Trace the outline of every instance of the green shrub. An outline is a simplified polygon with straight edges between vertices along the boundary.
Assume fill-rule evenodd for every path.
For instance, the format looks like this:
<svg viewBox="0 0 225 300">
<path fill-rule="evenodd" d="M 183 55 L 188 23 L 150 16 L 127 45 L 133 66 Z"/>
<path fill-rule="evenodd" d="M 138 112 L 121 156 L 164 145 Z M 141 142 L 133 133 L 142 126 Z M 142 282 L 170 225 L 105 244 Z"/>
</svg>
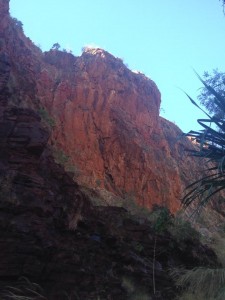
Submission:
<svg viewBox="0 0 225 300">
<path fill-rule="evenodd" d="M 21 29 L 19 30 L 23 31 L 23 23 L 16 18 L 11 18 L 13 26 L 16 28 Z"/>
<path fill-rule="evenodd" d="M 51 49 L 52 50 L 54 50 L 59 51 L 61 47 L 62 46 L 58 43 L 54 43 Z"/>
<path fill-rule="evenodd" d="M 96 179 L 95 184 L 96 182 L 96 187 L 100 187 L 101 185 L 101 180 L 100 179 Z"/>
<path fill-rule="evenodd" d="M 69 160 L 69 156 L 65 154 L 65 152 L 61 149 L 57 148 L 56 147 L 53 151 L 54 158 L 56 163 L 60 164 L 64 166 L 65 166 L 65 165 Z"/>
<path fill-rule="evenodd" d="M 127 292 L 129 298 L 127 299 L 134 300 L 150 300 L 151 298 L 149 294 L 138 284 L 136 284 L 134 280 L 126 276 L 125 275 L 122 279 L 122 285 L 123 287 Z"/>
<path fill-rule="evenodd" d="M 40 116 L 43 122 L 49 126 L 50 128 L 54 128 L 56 124 L 54 119 L 49 115 L 48 111 L 44 108 L 40 108 L 38 111 L 38 113 Z"/>
<path fill-rule="evenodd" d="M 213 239 L 211 240 L 209 244 L 210 248 L 212 248 L 216 254 L 219 261 L 222 265 L 224 268 L 225 266 L 225 238 L 224 234 L 223 234 L 218 233 L 213 235 Z"/>
<path fill-rule="evenodd" d="M 147 219 L 151 222 L 154 229 L 156 233 L 161 233 L 168 229 L 169 227 L 172 223 L 173 217 L 168 208 L 155 205 L 151 211 L 148 210 L 146 215 Z"/>
<path fill-rule="evenodd" d="M 78 177 L 80 174 L 80 169 L 71 162 L 71 160 L 70 156 L 66 154 L 63 150 L 55 146 L 53 148 L 53 154 L 55 162 L 63 166 L 65 170 L 66 171 L 72 173 L 74 178 Z"/>
<path fill-rule="evenodd" d="M 138 205 L 135 199 L 135 196 L 133 192 L 129 192 L 131 193 L 124 193 L 124 199 L 123 197 L 119 206 L 121 206 L 128 210 L 129 213 L 134 216 L 142 218 L 146 218 L 147 219 L 150 213 L 150 210 L 145 207 Z"/>
<path fill-rule="evenodd" d="M 11 300 L 9 299 L 18 300 L 46 300 L 48 299 L 44 296 L 44 292 L 43 290 L 38 284 L 31 282 L 26 278 L 22 276 L 14 286 L 9 286 L 4 289 L 0 294 L 0 299 L 4 299 Z"/>
<path fill-rule="evenodd" d="M 180 217 L 175 217 L 173 220 L 172 224 L 169 228 L 169 231 L 178 243 L 181 243 L 188 240 L 200 240 L 200 236 L 199 232 L 192 227 L 190 222 L 189 222 L 185 220 Z"/>
<path fill-rule="evenodd" d="M 225 299 L 225 269 L 219 268 L 215 269 L 199 267 L 189 270 L 176 270 L 172 272 L 172 275 L 175 279 L 177 286 L 183 288 L 186 294 L 193 295 L 193 299 L 197 300 L 196 295 L 200 295 L 206 300 L 221 300 Z"/>
</svg>

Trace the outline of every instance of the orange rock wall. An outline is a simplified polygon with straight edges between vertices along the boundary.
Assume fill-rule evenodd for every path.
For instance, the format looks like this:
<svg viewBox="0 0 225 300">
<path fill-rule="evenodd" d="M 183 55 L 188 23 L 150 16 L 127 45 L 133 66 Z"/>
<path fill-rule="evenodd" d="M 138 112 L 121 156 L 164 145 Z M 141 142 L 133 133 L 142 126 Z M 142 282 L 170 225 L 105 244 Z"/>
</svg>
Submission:
<svg viewBox="0 0 225 300">
<path fill-rule="evenodd" d="M 57 124 L 51 138 L 57 142 L 71 158 L 73 163 L 80 171 L 77 180 L 81 183 L 94 188 L 99 186 L 120 195 L 127 194 L 135 198 L 138 203 L 151 208 L 153 204 L 166 205 L 174 212 L 180 207 L 180 200 L 183 189 L 186 183 L 196 178 L 198 170 L 193 158 L 188 158 L 184 149 L 192 146 L 190 142 L 185 139 L 177 142 L 177 137 L 183 133 L 174 124 L 159 117 L 160 100 L 160 93 L 154 82 L 142 74 L 130 71 L 121 61 L 102 49 L 88 49 L 79 57 L 74 57 L 70 54 L 55 51 L 51 51 L 45 54 L 45 65 L 41 73 L 38 83 L 38 94 L 41 101 L 47 108 L 52 116 L 56 119 Z"/>
<path fill-rule="evenodd" d="M 187 139 L 176 141 L 181 132 L 174 124 L 159 117 L 160 99 L 160 93 L 154 82 L 142 74 L 130 71 L 123 63 L 121 59 L 116 58 L 102 49 L 86 49 L 80 57 L 75 57 L 69 53 L 53 50 L 43 53 L 33 44 L 31 40 L 25 37 L 21 29 L 8 15 L 9 0 L 0 0 L 0 55 L 5 76 L 0 76 L 0 85 L 8 94 L 8 102 L 18 107 L 27 107 L 37 110 L 41 106 L 45 106 L 57 124 L 51 134 L 51 142 L 55 143 L 65 151 L 71 158 L 72 163 L 79 172 L 78 182 L 89 187 L 106 189 L 118 195 L 135 198 L 138 203 L 151 208 L 153 204 L 166 205 L 174 212 L 180 207 L 180 200 L 183 189 L 187 183 L 197 178 L 198 174 L 198 167 L 193 158 L 187 157 L 185 149 L 193 146 Z"/>
</svg>

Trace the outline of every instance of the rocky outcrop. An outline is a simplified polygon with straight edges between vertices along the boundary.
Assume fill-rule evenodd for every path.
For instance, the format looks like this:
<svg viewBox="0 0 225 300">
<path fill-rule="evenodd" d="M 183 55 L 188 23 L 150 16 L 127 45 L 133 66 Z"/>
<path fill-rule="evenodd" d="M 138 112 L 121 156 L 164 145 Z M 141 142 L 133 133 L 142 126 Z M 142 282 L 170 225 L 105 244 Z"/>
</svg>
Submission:
<svg viewBox="0 0 225 300">
<path fill-rule="evenodd" d="M 10 72 L 10 64 L 8 56 L 3 52 L 1 52 L 0 55 L 0 91 L 3 92 L 9 80 Z"/>
<path fill-rule="evenodd" d="M 9 0 L 0 0 L 0 34 L 3 34 L 4 30 L 8 27 L 9 17 Z"/>
<path fill-rule="evenodd" d="M 49 300 L 86 299 L 129 299 L 137 293 L 142 297 L 154 297 L 152 281 L 153 275 L 153 267 L 152 260 L 154 249 L 155 232 L 151 223 L 146 221 L 135 219 L 128 214 L 125 209 L 116 207 L 102 207 L 94 208 L 69 175 L 64 172 L 63 168 L 55 163 L 47 144 L 49 134 L 40 122 L 40 118 L 33 110 L 11 106 L 5 100 L 0 107 L 0 247 L 0 297 L 4 300 L 9 299 L 10 291 L 19 296 L 37 296 L 31 289 L 41 286 L 37 291 Z M 214 266 L 218 265 L 215 254 L 208 248 L 200 244 L 194 236 L 185 235 L 182 231 L 182 244 L 167 231 L 157 237 L 157 257 L 154 268 L 157 291 L 157 299 L 174 299 L 178 292 L 175 287 L 173 279 L 167 271 L 168 268 L 184 265 L 190 267 L 201 265 Z"/>
<path fill-rule="evenodd" d="M 140 73 L 130 71 L 121 60 L 101 49 L 86 49 L 81 56 L 76 58 L 69 54 L 53 50 L 45 54 L 45 65 L 41 72 L 38 82 L 38 93 L 40 100 L 55 119 L 57 124 L 51 138 L 70 156 L 73 163 L 80 171 L 77 180 L 82 184 L 94 188 L 103 188 L 124 197 L 135 198 L 139 204 L 150 208 L 153 204 L 165 205 L 174 212 L 179 208 L 183 189 L 187 183 L 197 178 L 199 170 L 194 159 L 186 156 L 185 149 L 192 148 L 192 144 L 186 139 L 178 140 L 182 133 L 174 124 L 159 117 L 160 93 L 154 82 Z"/>
<path fill-rule="evenodd" d="M 32 42 L 24 36 L 19 22 L 7 17 L 8 1 L 1 0 L 3 19 L 9 21 L 3 24 L 1 53 L 0 57 L 1 63 L 0 68 L 5 70 L 0 77 L 0 88 L 7 83 L 7 88 L 10 92 L 9 102 L 20 107 L 28 107 L 37 110 L 42 106 L 47 109 L 55 124 L 50 140 L 65 152 L 70 158 L 71 164 L 76 171 L 76 181 L 88 187 L 105 189 L 127 199 L 134 199 L 141 205 L 151 208 L 154 204 L 165 205 L 174 212 L 179 209 L 183 190 L 187 183 L 198 178 L 199 169 L 193 158 L 188 158 L 185 152 L 185 148 L 191 148 L 192 144 L 186 140 L 177 140 L 182 133 L 174 124 L 159 117 L 160 100 L 160 93 L 154 82 L 140 73 L 130 71 L 121 60 L 101 49 L 86 49 L 80 57 L 75 57 L 70 53 L 54 50 L 42 54 Z M 10 63 L 10 76 L 6 71 Z"/>
<path fill-rule="evenodd" d="M 69 174 L 65 173 L 63 168 L 55 163 L 48 145 L 49 133 L 43 125 L 39 116 L 34 110 L 16 106 L 10 104 L 11 94 L 6 84 L 1 93 L 0 114 L 0 262 L 0 298 L 4 300 L 11 298 L 13 292 L 14 298 L 33 297 L 50 300 L 85 299 L 116 299 L 121 300 L 130 299 L 136 295 L 143 297 L 154 297 L 152 281 L 153 273 L 152 259 L 154 251 L 155 232 L 151 223 L 146 221 L 135 219 L 128 214 L 125 209 L 116 207 L 92 207 L 89 200 L 80 189 Z M 200 244 L 196 238 L 187 236 L 182 238 L 182 245 L 167 231 L 157 237 L 157 256 L 154 269 L 154 276 L 157 287 L 157 299 L 174 299 L 178 292 L 175 287 L 173 279 L 167 271 L 168 267 L 176 267 L 181 264 L 190 267 L 198 265 L 218 266 L 215 254 L 208 248 Z M 8 74 L 11 69 L 10 65 L 6 64 L 5 73 Z"/>
<path fill-rule="evenodd" d="M 21 24 L 8 15 L 8 0 L 0 0 L 0 250 L 0 298 L 4 300 L 14 298 L 59 300 L 78 299 L 116 299 L 121 300 L 145 297 L 149 299 L 175 299 L 178 292 L 175 287 L 173 279 L 167 270 L 181 265 L 190 268 L 201 265 L 218 266 L 216 255 L 207 247 L 202 245 L 194 235 L 184 235 L 182 230 L 177 238 L 167 230 L 159 235 L 153 228 L 153 224 L 144 219 L 131 217 L 124 208 L 112 207 L 93 207 L 89 199 L 73 179 L 71 173 L 65 173 L 64 168 L 56 163 L 53 158 L 49 140 L 56 140 L 61 147 L 71 155 L 73 162 L 78 164 L 81 171 L 80 181 L 92 185 L 97 184 L 92 180 L 100 179 L 100 185 L 116 193 L 130 192 L 131 186 L 138 195 L 137 182 L 141 185 L 142 203 L 149 206 L 153 203 L 167 203 L 173 210 L 177 209 L 177 200 L 171 200 L 176 193 L 166 178 L 168 191 L 160 192 L 164 174 L 168 175 L 169 168 L 175 170 L 171 178 L 179 184 L 175 160 L 182 157 L 185 144 L 174 144 L 177 132 L 170 134 L 170 123 L 157 117 L 160 101 L 158 90 L 154 84 L 142 75 L 131 73 L 121 62 L 102 50 L 97 50 L 93 53 L 85 52 L 81 58 L 76 58 L 70 54 L 54 51 L 43 55 L 22 32 Z M 55 119 L 56 126 L 51 135 L 36 111 L 44 104 Z M 170 149 L 174 154 L 174 166 L 171 162 Z M 170 190 L 169 198 L 159 198 Z M 147 201 L 145 191 L 154 197 Z M 145 182 L 154 177 L 151 184 L 144 186 Z M 153 288 L 153 275 L 156 283 L 156 294 Z M 153 249 L 155 244 L 157 235 L 157 249 Z M 163 164 L 165 169 L 155 170 L 156 166 L 161 169 Z M 156 258 L 153 265 L 153 258 L 156 250 Z M 185 177 L 190 175 L 186 172 Z"/>
</svg>

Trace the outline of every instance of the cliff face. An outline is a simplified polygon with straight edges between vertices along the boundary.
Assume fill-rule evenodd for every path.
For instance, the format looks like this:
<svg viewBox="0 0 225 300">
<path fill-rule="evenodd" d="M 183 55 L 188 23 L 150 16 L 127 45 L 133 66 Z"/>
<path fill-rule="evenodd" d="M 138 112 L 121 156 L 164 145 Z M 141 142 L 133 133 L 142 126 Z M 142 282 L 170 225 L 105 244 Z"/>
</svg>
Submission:
<svg viewBox="0 0 225 300">
<path fill-rule="evenodd" d="M 174 212 L 179 208 L 182 191 L 187 183 L 197 178 L 198 174 L 197 166 L 193 158 L 188 158 L 184 150 L 192 147 L 191 143 L 186 139 L 178 141 L 178 137 L 183 133 L 174 124 L 159 117 L 160 93 L 153 81 L 141 74 L 130 71 L 121 61 L 102 49 L 86 49 L 81 56 L 76 58 L 71 55 L 57 51 L 51 51 L 45 54 L 45 65 L 41 72 L 38 82 L 38 95 L 41 101 L 55 119 L 57 124 L 52 136 L 71 158 L 73 163 L 79 171 L 78 181 L 83 184 L 92 187 L 104 188 L 117 194 L 135 198 L 138 203 L 151 208 L 153 204 L 166 205 Z"/>
<path fill-rule="evenodd" d="M 6 1 L 1 0 L 0 3 L 0 18 L 1 26 L 0 33 L 3 34 L 4 30 L 8 27 L 9 13 L 9 1 L 10 0 Z"/>
<path fill-rule="evenodd" d="M 94 188 L 103 188 L 123 197 L 135 198 L 138 203 L 149 208 L 154 204 L 165 205 L 175 212 L 180 206 L 181 194 L 186 184 L 199 176 L 197 166 L 193 158 L 188 158 L 184 150 L 193 146 L 185 139 L 177 142 L 177 137 L 182 133 L 175 125 L 159 117 L 160 94 L 154 82 L 141 74 L 130 71 L 121 61 L 102 49 L 86 49 L 80 57 L 75 57 L 69 53 L 52 50 L 43 55 L 31 41 L 24 36 L 19 24 L 8 16 L 8 1 L 1 0 L 1 62 L 5 75 L 1 79 L 0 84 L 7 83 L 7 87 L 10 92 L 9 102 L 20 107 L 28 107 L 36 110 L 41 106 L 46 107 L 56 124 L 51 135 L 51 141 L 64 150 L 71 158 L 71 162 L 77 170 L 76 179 L 79 183 Z M 10 74 L 5 71 L 10 62 Z"/>
<path fill-rule="evenodd" d="M 150 207 L 153 203 L 166 204 L 175 211 L 179 205 L 178 199 L 183 183 L 191 176 L 182 162 L 184 148 L 190 146 L 187 141 L 174 143 L 180 130 L 158 116 L 160 97 L 157 88 L 149 79 L 131 72 L 118 60 L 106 52 L 101 50 L 86 52 L 79 58 L 67 53 L 52 51 L 43 55 L 23 33 L 19 22 L 10 18 L 8 12 L 9 0 L 0 0 L 0 250 L 0 299 L 16 298 L 57 300 L 80 299 L 112 299 L 125 300 L 138 295 L 149 299 L 155 297 L 152 279 L 154 275 L 157 288 L 157 299 L 175 299 L 178 293 L 173 280 L 167 270 L 172 267 L 185 266 L 219 266 L 215 254 L 208 248 L 200 244 L 198 238 L 189 233 L 185 236 L 181 230 L 182 240 L 167 231 L 157 238 L 157 253 L 154 270 L 152 260 L 155 255 L 155 234 L 152 224 L 146 220 L 131 217 L 124 208 L 112 207 L 94 207 L 70 175 L 64 171 L 63 167 L 55 163 L 49 143 L 55 140 L 69 154 L 80 169 L 79 181 L 95 187 L 95 179 L 100 179 L 100 185 L 118 194 L 133 191 L 141 203 Z M 55 119 L 56 125 L 51 135 L 37 112 L 44 104 Z M 17 280 L 23 276 L 23 282 Z M 37 287 L 38 283 L 45 291 Z M 129 283 L 134 287 L 131 291 Z M 189 164 L 194 164 L 190 158 Z"/>
<path fill-rule="evenodd" d="M 89 201 L 69 175 L 65 173 L 63 168 L 55 163 L 48 145 L 49 134 L 38 115 L 33 109 L 20 107 L 10 104 L 12 95 L 5 83 L 0 89 L 0 202 L 0 298 L 4 300 L 13 298 L 58 300 L 93 299 L 116 299 L 120 300 L 131 299 L 132 293 L 126 285 L 130 282 L 137 292 L 149 299 L 153 296 L 152 275 L 152 268 L 153 246 L 155 237 L 152 225 L 148 222 L 143 223 L 133 219 L 123 208 L 113 207 L 92 207 Z M 157 249 L 160 254 L 156 259 L 155 278 L 158 285 L 157 293 L 157 299 L 175 299 L 177 292 L 173 280 L 166 270 L 172 264 L 175 268 L 181 264 L 188 266 L 192 264 L 218 266 L 215 254 L 209 249 L 187 235 L 182 241 L 182 248 L 175 239 L 168 232 L 164 235 L 160 235 L 157 241 Z M 9 77 L 10 63 L 7 63 L 1 73 L 2 78 Z"/>
</svg>

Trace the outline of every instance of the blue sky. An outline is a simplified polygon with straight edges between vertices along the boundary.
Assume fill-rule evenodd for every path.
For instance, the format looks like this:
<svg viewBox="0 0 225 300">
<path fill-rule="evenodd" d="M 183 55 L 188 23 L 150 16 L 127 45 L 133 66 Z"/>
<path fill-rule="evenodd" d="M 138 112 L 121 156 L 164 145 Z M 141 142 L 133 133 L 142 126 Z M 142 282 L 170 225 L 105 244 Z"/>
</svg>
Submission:
<svg viewBox="0 0 225 300">
<path fill-rule="evenodd" d="M 45 51 L 50 49 L 54 43 L 58 42 L 63 48 L 71 49 L 75 55 L 80 55 L 82 47 L 86 45 L 94 45 L 105 49 L 117 57 L 123 58 L 130 69 L 139 70 L 156 82 L 162 95 L 161 112 L 162 116 L 175 123 L 185 132 L 194 129 L 199 129 L 196 119 L 203 116 L 198 109 L 194 107 L 180 89 L 184 90 L 196 100 L 201 84 L 194 73 L 194 68 L 201 76 L 205 70 L 210 71 L 215 68 L 225 72 L 225 18 L 220 0 L 191 0 L 187 1 L 177 0 L 66 0 L 10 0 L 10 7 L 11 15 L 23 22 L 25 34 L 29 37 Z"/>
</svg>

